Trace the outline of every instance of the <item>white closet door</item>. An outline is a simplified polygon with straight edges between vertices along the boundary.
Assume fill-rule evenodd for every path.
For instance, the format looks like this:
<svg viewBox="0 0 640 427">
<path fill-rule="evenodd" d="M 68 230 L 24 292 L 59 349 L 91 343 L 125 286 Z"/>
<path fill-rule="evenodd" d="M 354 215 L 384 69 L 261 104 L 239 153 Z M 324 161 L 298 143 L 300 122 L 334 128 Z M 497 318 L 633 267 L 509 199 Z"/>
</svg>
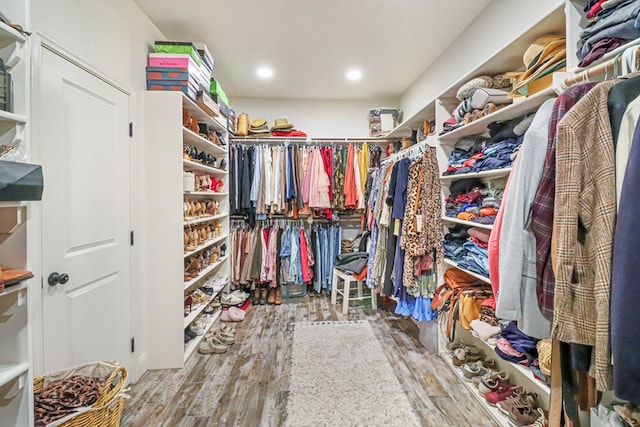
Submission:
<svg viewBox="0 0 640 427">
<path fill-rule="evenodd" d="M 116 361 L 130 368 L 131 357 L 130 268 L 131 259 L 130 236 L 131 225 L 130 184 L 129 96 L 106 82 L 43 46 L 40 76 L 37 118 L 37 145 L 45 176 L 45 186 L 42 204 L 43 299 L 44 363 L 45 373 L 85 362 L 103 360 Z M 68 275 L 68 281 L 49 284 L 47 279 L 54 273 Z"/>
</svg>

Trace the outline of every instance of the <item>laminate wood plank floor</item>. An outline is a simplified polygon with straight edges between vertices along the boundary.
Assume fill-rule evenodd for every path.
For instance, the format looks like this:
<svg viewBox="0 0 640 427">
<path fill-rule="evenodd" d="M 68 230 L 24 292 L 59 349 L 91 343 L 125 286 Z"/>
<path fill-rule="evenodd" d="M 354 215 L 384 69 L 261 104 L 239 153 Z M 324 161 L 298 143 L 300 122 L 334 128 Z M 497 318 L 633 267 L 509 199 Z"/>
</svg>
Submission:
<svg viewBox="0 0 640 427">
<path fill-rule="evenodd" d="M 171 427 L 254 426 L 275 427 L 285 423 L 293 336 L 293 324 L 297 321 L 367 320 L 370 324 L 423 426 L 444 427 L 487 427 L 496 425 L 490 416 L 438 355 L 430 354 L 419 341 L 417 326 L 410 319 L 395 315 L 391 304 L 380 303 L 377 311 L 371 310 L 370 305 L 352 305 L 347 316 L 341 313 L 342 304 L 332 306 L 328 297 L 307 297 L 287 300 L 280 306 L 258 306 L 249 308 L 245 321 L 236 325 L 236 342 L 226 353 L 219 355 L 201 355 L 197 353 L 188 361 L 184 369 L 150 370 L 130 389 L 131 399 L 126 402 L 122 422 L 124 427 Z M 314 364 L 331 362 L 326 360 L 315 360 L 309 355 L 309 369 L 314 369 Z M 364 398 L 354 395 L 353 399 Z"/>
</svg>

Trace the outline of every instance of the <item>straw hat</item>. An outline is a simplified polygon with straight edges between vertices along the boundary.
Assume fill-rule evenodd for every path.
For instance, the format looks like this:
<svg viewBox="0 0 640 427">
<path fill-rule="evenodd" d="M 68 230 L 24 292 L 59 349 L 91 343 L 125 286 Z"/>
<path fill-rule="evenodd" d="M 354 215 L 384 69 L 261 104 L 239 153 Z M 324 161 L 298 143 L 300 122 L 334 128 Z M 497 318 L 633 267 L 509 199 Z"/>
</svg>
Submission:
<svg viewBox="0 0 640 427">
<path fill-rule="evenodd" d="M 265 118 L 258 118 L 251 121 L 250 128 L 258 129 L 267 126 L 267 123 Z"/>
<path fill-rule="evenodd" d="M 277 118 L 275 121 L 274 125 L 271 130 L 282 130 L 291 129 L 295 126 L 292 124 L 290 124 L 286 118 Z"/>
<path fill-rule="evenodd" d="M 544 75 L 557 70 L 566 62 L 566 41 L 563 36 L 555 35 L 546 35 L 535 40 L 533 44 L 528 47 L 523 56 L 523 60 L 526 70 L 519 74 L 515 75 L 517 79 L 517 83 L 510 94 L 512 96 L 521 96 L 520 89 L 526 86 L 531 82 Z"/>
</svg>

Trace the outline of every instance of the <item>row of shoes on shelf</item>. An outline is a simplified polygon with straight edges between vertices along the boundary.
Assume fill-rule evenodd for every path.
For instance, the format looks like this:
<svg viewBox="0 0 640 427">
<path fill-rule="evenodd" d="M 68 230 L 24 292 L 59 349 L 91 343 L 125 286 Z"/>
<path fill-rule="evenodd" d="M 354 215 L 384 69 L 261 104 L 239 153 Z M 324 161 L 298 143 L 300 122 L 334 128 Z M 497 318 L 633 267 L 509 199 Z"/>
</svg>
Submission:
<svg viewBox="0 0 640 427">
<path fill-rule="evenodd" d="M 187 282 L 199 276 L 201 271 L 210 265 L 220 260 L 220 258 L 224 257 L 226 253 L 226 244 L 215 245 L 190 257 L 185 260 L 184 281 Z"/>
<path fill-rule="evenodd" d="M 263 305 L 267 304 L 274 305 L 282 305 L 282 297 L 281 290 L 280 286 L 273 288 L 261 287 L 257 287 L 252 291 L 251 296 L 251 305 Z"/>
<path fill-rule="evenodd" d="M 188 129 L 211 142 L 216 145 L 222 147 L 226 147 L 226 142 L 225 138 L 223 134 L 210 129 L 208 125 L 205 123 L 198 122 L 198 118 L 192 115 L 189 109 L 183 108 L 183 126 Z"/>
<path fill-rule="evenodd" d="M 221 213 L 220 211 L 219 202 L 215 200 L 202 201 L 194 200 L 188 200 L 183 203 L 183 212 L 185 220 L 194 219 L 217 215 Z"/>
<path fill-rule="evenodd" d="M 183 172 L 183 190 L 186 192 L 197 192 L 220 193 L 224 192 L 224 181 L 213 176 L 205 174 L 201 175 L 198 175 L 192 172 Z"/>
<path fill-rule="evenodd" d="M 184 317 L 188 317 L 192 312 L 192 311 L 197 309 L 204 304 L 210 304 L 214 308 L 220 308 L 220 303 L 212 302 L 212 296 L 200 289 L 196 289 L 187 296 L 184 301 Z"/>
<path fill-rule="evenodd" d="M 185 345 L 195 338 L 204 334 L 215 313 L 220 310 L 219 303 L 216 308 L 216 303 L 212 301 L 203 311 L 193 323 L 187 327 L 184 331 L 184 343 Z"/>
<path fill-rule="evenodd" d="M 222 223 L 219 221 L 214 221 L 211 223 L 203 224 L 196 226 L 190 226 L 183 231 L 184 253 L 196 250 L 201 245 L 205 244 L 205 243 L 222 235 Z"/>
<path fill-rule="evenodd" d="M 198 163 L 215 168 L 223 170 L 226 170 L 227 166 L 227 161 L 223 158 L 216 158 L 213 154 L 203 151 L 199 151 L 193 146 L 187 144 L 183 144 L 183 159 L 186 160 Z"/>
<path fill-rule="evenodd" d="M 531 427 L 548 427 L 548 421 L 544 410 L 538 407 L 537 393 L 528 393 L 520 386 L 508 382 L 508 376 L 505 372 L 497 370 L 497 366 L 495 360 L 487 358 L 486 354 L 476 347 L 459 342 L 448 344 L 448 349 L 453 365 L 461 369 L 465 380 L 472 383 L 478 388 L 478 392 L 483 395 L 488 404 L 495 407 L 508 418 L 512 425 Z"/>
</svg>

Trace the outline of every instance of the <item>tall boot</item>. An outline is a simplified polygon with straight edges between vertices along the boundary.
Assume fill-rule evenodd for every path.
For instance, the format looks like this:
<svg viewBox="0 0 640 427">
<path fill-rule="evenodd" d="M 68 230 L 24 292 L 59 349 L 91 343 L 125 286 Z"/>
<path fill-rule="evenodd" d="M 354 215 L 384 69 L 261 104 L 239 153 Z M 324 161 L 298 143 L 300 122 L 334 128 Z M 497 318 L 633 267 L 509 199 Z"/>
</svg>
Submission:
<svg viewBox="0 0 640 427">
<path fill-rule="evenodd" d="M 280 305 L 282 304 L 282 300 L 281 289 L 279 285 L 276 289 L 275 287 L 275 296 L 274 301 L 275 305 Z"/>
<path fill-rule="evenodd" d="M 267 289 L 266 287 L 262 287 L 261 289 L 260 287 L 260 294 L 259 303 L 260 305 L 264 305 L 267 304 L 268 295 Z"/>
<path fill-rule="evenodd" d="M 268 288 L 268 298 L 267 302 L 271 305 L 275 303 L 275 289 L 273 288 Z"/>
</svg>

